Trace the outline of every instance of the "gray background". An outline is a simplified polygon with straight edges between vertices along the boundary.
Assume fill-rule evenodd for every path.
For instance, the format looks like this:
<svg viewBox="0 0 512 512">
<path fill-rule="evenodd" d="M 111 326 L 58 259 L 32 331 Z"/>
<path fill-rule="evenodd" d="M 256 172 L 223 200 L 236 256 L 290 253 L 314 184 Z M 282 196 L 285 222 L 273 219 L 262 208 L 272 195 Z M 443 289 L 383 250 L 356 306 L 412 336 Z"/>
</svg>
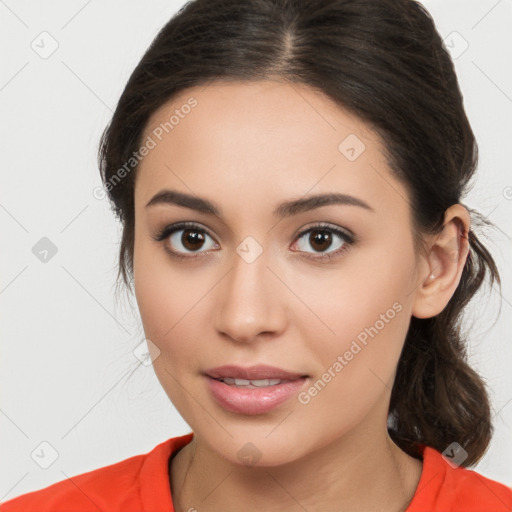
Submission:
<svg viewBox="0 0 512 512">
<path fill-rule="evenodd" d="M 92 191 L 101 184 L 95 158 L 98 141 L 130 73 L 161 26 L 183 5 L 183 1 L 35 1 L 0 1 L 2 64 L 0 71 L 1 159 L 0 221 L 2 226 L 0 290 L 1 320 L 0 501 L 149 450 L 163 440 L 190 431 L 160 387 L 151 367 L 140 363 L 132 352 L 144 338 L 137 311 L 123 301 L 115 301 L 114 285 L 120 229 L 105 200 L 95 198 Z M 501 269 L 504 284 L 501 299 L 496 290 L 487 290 L 478 297 L 468 314 L 469 358 L 491 387 L 496 429 L 491 448 L 476 469 L 485 475 L 512 485 L 512 342 L 512 290 L 511 261 L 512 176 L 510 158 L 512 127 L 512 2 L 508 0 L 424 1 L 452 50 L 467 110 L 480 147 L 479 176 L 465 203 L 483 213 L 503 230 L 490 233 L 489 247 Z M 49 251 L 44 263 L 35 255 L 44 249 Z"/>
</svg>

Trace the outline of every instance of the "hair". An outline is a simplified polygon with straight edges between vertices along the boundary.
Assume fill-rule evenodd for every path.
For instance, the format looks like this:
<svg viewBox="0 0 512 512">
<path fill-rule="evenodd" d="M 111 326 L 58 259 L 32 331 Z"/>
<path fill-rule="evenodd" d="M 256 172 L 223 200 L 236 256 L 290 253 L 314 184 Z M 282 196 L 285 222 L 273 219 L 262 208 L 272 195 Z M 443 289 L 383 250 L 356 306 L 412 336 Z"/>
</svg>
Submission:
<svg viewBox="0 0 512 512">
<path fill-rule="evenodd" d="M 475 138 L 464 110 L 462 95 L 451 59 L 428 11 L 415 0 L 199 0 L 186 3 L 160 30 L 130 76 L 112 118 L 101 137 L 98 154 L 99 170 L 113 210 L 122 224 L 118 276 L 130 292 L 133 279 L 134 223 L 134 187 L 137 165 L 122 180 L 112 181 L 140 147 L 150 115 L 186 88 L 221 80 L 242 82 L 277 79 L 285 82 L 307 84 L 370 125 L 384 142 L 391 172 L 408 187 L 415 241 L 418 234 L 441 232 L 446 208 L 461 201 L 477 166 L 478 153 Z M 398 364 L 390 400 L 388 430 L 393 441 L 409 455 L 419 457 L 422 444 L 443 451 L 455 441 L 469 453 L 462 466 L 474 465 L 485 453 L 492 435 L 490 403 L 483 379 L 467 364 L 466 343 L 460 325 L 463 309 L 488 277 L 502 286 L 494 258 L 476 236 L 473 224 L 493 225 L 469 207 L 473 226 L 468 231 L 469 251 L 458 286 L 444 310 L 433 318 L 421 319 L 412 317 Z"/>
</svg>

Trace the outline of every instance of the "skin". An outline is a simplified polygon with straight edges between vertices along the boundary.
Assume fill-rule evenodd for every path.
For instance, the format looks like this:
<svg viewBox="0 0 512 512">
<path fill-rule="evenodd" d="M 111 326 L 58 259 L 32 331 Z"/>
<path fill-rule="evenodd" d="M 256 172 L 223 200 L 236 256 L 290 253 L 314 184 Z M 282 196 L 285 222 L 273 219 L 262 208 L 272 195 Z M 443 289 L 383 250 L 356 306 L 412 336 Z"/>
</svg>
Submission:
<svg viewBox="0 0 512 512">
<path fill-rule="evenodd" d="M 145 333 L 160 351 L 152 365 L 167 395 L 195 433 L 193 441 L 178 452 L 171 464 L 171 485 L 175 510 L 224 511 L 249 510 L 284 511 L 404 511 L 414 494 L 423 464 L 400 450 L 388 436 L 386 426 L 388 408 L 396 367 L 412 315 L 425 319 L 441 312 L 457 287 L 468 252 L 467 234 L 471 218 L 460 203 L 446 210 L 444 230 L 438 236 L 425 236 L 426 254 L 415 251 L 407 188 L 392 175 L 383 153 L 383 142 L 367 125 L 309 86 L 270 81 L 243 83 L 218 81 L 207 86 L 187 89 L 153 114 L 147 125 L 145 137 L 192 96 L 199 102 L 139 164 L 135 187 L 134 289 Z M 226 364 L 242 365 L 267 364 L 311 376 L 307 389 L 325 373 L 365 328 L 371 326 L 397 302 L 402 310 L 306 405 L 294 397 L 269 413 L 250 416 L 225 411 L 210 395 L 202 374 L 206 369 Z M 331 192 L 350 194 L 366 202 L 373 210 L 351 205 L 332 204 L 278 220 L 271 213 L 280 202 Z M 322 221 L 353 233 L 358 240 L 344 252 L 328 261 L 308 234 L 298 237 L 302 231 Z M 161 189 L 171 189 L 208 199 L 222 211 L 218 217 L 173 204 L 146 205 Z M 194 252 L 179 243 L 181 235 L 158 242 L 151 236 L 166 226 L 182 221 L 193 221 L 206 230 L 204 246 Z M 247 236 L 252 236 L 262 248 L 261 256 L 249 264 L 235 250 Z M 352 162 L 337 147 L 351 133 L 365 144 L 365 150 Z M 245 465 L 236 453 L 250 441 L 258 450 L 257 464 Z M 333 245 L 322 250 L 331 253 L 346 242 L 331 231 Z M 196 259 L 174 259 L 166 250 L 166 246 L 189 257 L 201 252 Z"/>
</svg>

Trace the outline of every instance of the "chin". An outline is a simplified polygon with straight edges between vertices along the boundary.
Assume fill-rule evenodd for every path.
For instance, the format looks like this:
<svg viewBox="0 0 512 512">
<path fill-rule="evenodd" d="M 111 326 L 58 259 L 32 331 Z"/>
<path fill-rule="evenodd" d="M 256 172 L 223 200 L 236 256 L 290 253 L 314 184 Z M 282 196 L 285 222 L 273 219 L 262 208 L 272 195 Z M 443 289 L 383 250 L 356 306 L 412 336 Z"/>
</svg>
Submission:
<svg viewBox="0 0 512 512">
<path fill-rule="evenodd" d="M 224 433 L 220 439 L 218 435 L 212 435 L 211 431 L 201 438 L 209 444 L 210 448 L 232 464 L 247 467 L 276 467 L 294 462 L 308 453 L 308 441 L 311 437 L 298 431 L 295 427 L 293 432 L 285 429 L 280 430 L 279 421 L 274 421 L 269 429 L 268 424 L 235 430 L 226 425 L 228 431 L 231 435 Z"/>
</svg>

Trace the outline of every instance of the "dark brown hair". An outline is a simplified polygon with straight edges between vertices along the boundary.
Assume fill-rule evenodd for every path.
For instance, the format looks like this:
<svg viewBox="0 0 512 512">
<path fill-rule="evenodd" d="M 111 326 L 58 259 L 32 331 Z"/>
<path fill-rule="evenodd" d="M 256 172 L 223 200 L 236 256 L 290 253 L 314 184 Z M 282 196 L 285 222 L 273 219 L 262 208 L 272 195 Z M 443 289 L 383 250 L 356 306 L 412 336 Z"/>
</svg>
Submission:
<svg viewBox="0 0 512 512">
<path fill-rule="evenodd" d="M 477 163 L 477 145 L 463 106 L 463 100 L 452 62 L 428 12 L 415 0 L 196 0 L 185 4 L 159 32 L 133 72 L 121 96 L 112 119 L 102 135 L 99 151 L 100 172 L 114 211 L 123 225 L 118 275 L 129 290 L 133 276 L 134 224 L 134 185 L 137 167 L 114 180 L 139 147 L 150 115 L 184 89 L 218 80 L 242 81 L 274 79 L 310 85 L 371 126 L 384 140 L 391 170 L 406 185 L 409 192 L 415 233 L 438 233 L 442 227 L 445 211 L 466 193 Z M 482 457 L 490 441 L 492 430 L 489 400 L 483 381 L 466 363 L 465 340 L 460 329 L 460 317 L 464 308 L 489 275 L 491 284 L 501 282 L 493 257 L 476 236 L 473 226 L 468 234 L 470 249 L 459 285 L 445 309 L 435 317 L 426 319 L 412 318 L 398 366 L 389 408 L 389 434 L 406 453 L 418 456 L 418 445 L 427 445 L 442 451 L 455 441 L 469 453 L 463 465 L 472 465 Z M 469 208 L 473 221 L 490 225 L 479 213 Z"/>
</svg>

